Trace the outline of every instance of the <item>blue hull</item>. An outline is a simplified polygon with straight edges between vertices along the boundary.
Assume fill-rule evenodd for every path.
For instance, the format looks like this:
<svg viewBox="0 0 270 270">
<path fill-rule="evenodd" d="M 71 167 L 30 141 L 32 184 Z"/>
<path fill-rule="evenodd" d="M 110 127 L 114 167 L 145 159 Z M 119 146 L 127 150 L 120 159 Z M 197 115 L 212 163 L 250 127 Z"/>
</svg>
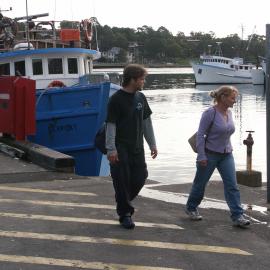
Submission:
<svg viewBox="0 0 270 270">
<path fill-rule="evenodd" d="M 79 175 L 94 176 L 100 175 L 101 164 L 102 160 L 102 154 L 95 148 L 94 143 L 95 134 L 106 118 L 107 104 L 110 92 L 110 83 L 100 83 L 94 84 L 83 85 L 61 88 L 50 89 L 47 91 L 37 91 L 37 107 L 36 111 L 37 129 L 36 136 L 28 136 L 28 140 L 74 157 L 76 165 L 75 169 L 75 173 Z"/>
</svg>

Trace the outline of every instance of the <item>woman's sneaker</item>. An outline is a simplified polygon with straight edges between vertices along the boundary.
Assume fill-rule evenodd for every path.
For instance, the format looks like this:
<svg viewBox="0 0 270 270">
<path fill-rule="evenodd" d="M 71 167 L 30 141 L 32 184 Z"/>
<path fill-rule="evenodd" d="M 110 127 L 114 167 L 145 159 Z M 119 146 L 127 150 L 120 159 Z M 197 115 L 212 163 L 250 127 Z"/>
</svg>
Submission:
<svg viewBox="0 0 270 270">
<path fill-rule="evenodd" d="M 194 221 L 202 220 L 202 216 L 199 214 L 198 210 L 192 211 L 187 210 L 189 209 L 185 209 L 185 213 L 188 215 L 191 220 L 196 220 Z"/>
<path fill-rule="evenodd" d="M 249 226 L 250 225 L 250 221 L 247 219 L 243 217 L 245 216 L 241 215 L 239 218 L 233 221 L 233 225 L 236 226 L 243 228 L 245 228 Z"/>
</svg>

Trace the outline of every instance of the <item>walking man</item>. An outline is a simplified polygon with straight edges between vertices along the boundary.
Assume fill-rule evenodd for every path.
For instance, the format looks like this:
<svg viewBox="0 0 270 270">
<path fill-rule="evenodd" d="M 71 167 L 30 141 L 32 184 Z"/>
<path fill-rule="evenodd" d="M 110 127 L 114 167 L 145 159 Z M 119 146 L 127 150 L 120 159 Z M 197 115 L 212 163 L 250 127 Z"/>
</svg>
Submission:
<svg viewBox="0 0 270 270">
<path fill-rule="evenodd" d="M 127 229 L 133 229 L 135 225 L 131 218 L 134 212 L 134 208 L 131 203 L 133 199 L 137 196 L 144 185 L 148 175 L 147 167 L 145 162 L 144 143 L 143 137 L 147 142 L 150 148 L 152 159 L 156 158 L 158 152 L 157 150 L 151 118 L 152 112 L 144 94 L 140 92 L 143 88 L 147 72 L 141 65 L 131 64 L 124 68 L 123 75 L 122 88 L 110 97 L 108 105 L 108 110 L 106 124 L 106 139 L 107 157 L 110 163 L 111 175 L 115 192 L 115 197 L 117 206 L 116 209 L 119 216 L 119 221 L 122 226 Z"/>
</svg>

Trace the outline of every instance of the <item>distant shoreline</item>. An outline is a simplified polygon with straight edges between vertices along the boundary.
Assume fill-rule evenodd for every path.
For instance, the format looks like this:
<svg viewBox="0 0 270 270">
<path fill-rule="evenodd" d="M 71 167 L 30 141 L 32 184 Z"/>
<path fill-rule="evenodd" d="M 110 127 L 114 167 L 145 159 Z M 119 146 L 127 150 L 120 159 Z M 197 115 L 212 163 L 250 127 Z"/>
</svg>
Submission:
<svg viewBox="0 0 270 270">
<path fill-rule="evenodd" d="M 174 64 L 169 63 L 167 64 L 144 64 L 145 67 L 150 68 L 187 68 L 191 67 L 190 65 L 186 65 Z M 94 67 L 95 69 L 110 68 L 123 68 L 123 67 L 128 64 L 118 63 L 96 63 L 98 62 L 94 63 Z"/>
</svg>

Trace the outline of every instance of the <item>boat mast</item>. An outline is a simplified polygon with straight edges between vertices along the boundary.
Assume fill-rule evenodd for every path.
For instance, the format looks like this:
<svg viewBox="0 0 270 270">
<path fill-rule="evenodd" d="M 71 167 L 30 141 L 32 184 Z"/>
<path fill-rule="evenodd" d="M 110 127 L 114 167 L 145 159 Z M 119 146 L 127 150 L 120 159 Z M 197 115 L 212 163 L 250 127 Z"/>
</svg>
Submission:
<svg viewBox="0 0 270 270">
<path fill-rule="evenodd" d="M 223 56 L 222 52 L 221 47 L 222 42 L 216 42 L 217 46 L 216 48 L 215 55 L 218 56 L 222 57 Z"/>
<path fill-rule="evenodd" d="M 26 0 L 26 35 L 28 47 L 28 50 L 30 50 L 30 42 L 29 38 L 30 40 L 29 35 L 29 24 L 28 9 L 28 0 Z"/>
<path fill-rule="evenodd" d="M 208 55 L 211 55 L 211 51 L 212 45 L 209 44 L 208 47 Z"/>
</svg>

